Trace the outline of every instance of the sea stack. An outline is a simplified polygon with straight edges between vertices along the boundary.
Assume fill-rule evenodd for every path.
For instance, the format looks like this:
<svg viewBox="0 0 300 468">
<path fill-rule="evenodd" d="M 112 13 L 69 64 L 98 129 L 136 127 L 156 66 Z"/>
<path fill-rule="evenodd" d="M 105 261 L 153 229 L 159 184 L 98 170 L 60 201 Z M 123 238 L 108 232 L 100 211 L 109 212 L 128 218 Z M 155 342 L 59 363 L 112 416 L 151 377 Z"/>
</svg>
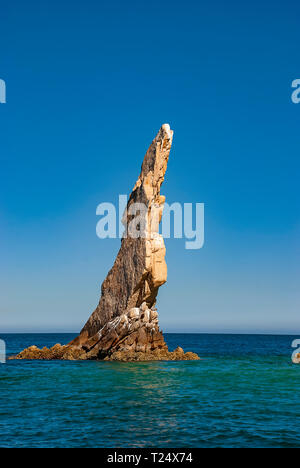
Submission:
<svg viewBox="0 0 300 468">
<path fill-rule="evenodd" d="M 90 359 L 132 361 L 143 360 L 187 360 L 200 359 L 195 353 L 184 353 L 181 347 L 170 353 L 165 342 L 162 332 L 159 328 L 156 304 L 158 289 L 167 281 L 167 267 L 165 259 L 166 250 L 163 238 L 158 232 L 163 210 L 165 199 L 160 193 L 161 186 L 164 179 L 172 143 L 173 133 L 168 124 L 164 124 L 151 144 L 143 160 L 141 172 L 129 198 L 126 210 L 123 216 L 124 232 L 120 249 L 113 266 L 102 285 L 99 304 L 88 320 L 77 338 L 66 346 L 56 345 L 50 349 L 45 348 L 41 350 L 35 347 L 30 347 L 15 357 L 21 359 Z"/>
</svg>

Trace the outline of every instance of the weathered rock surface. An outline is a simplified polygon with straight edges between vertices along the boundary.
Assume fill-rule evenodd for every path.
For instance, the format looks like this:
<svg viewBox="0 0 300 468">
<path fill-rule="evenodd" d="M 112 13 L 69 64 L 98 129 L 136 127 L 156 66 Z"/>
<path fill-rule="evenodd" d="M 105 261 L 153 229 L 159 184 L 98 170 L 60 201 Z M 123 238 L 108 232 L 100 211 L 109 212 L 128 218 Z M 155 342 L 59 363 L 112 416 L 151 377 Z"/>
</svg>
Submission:
<svg viewBox="0 0 300 468">
<path fill-rule="evenodd" d="M 165 198 L 159 193 L 165 174 L 172 142 L 173 133 L 166 123 L 161 128 L 145 155 L 140 174 L 131 194 L 123 218 L 125 230 L 120 249 L 114 264 L 102 285 L 100 302 L 88 320 L 78 337 L 66 346 L 56 345 L 52 348 L 40 350 L 34 347 L 29 348 L 18 355 L 17 359 L 99 359 L 129 361 L 142 360 L 176 360 L 199 359 L 197 355 L 183 352 L 180 348 L 171 353 L 168 349 L 158 325 L 158 314 L 155 307 L 158 290 L 167 280 L 167 268 L 165 260 L 165 247 L 163 237 L 157 232 L 162 215 Z"/>
</svg>

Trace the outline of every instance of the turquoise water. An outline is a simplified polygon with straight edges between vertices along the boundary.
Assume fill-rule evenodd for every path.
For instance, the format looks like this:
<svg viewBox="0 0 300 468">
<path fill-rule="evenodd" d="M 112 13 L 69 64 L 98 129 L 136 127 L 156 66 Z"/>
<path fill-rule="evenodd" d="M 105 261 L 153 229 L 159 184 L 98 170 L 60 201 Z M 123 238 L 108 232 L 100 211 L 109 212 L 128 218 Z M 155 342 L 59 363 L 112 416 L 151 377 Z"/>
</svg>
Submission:
<svg viewBox="0 0 300 468">
<path fill-rule="evenodd" d="M 170 348 L 180 346 L 198 353 L 203 359 L 199 361 L 142 363 L 9 361 L 5 364 L 0 364 L 0 447 L 156 447 L 160 448 L 231 447 L 300 447 L 300 366 L 291 363 L 292 344 L 294 336 L 241 335 L 167 334 L 166 338 Z M 58 342 L 67 343 L 75 335 L 20 335 L 2 335 L 0 337 L 6 341 L 8 354 L 15 353 L 30 345 L 50 346 Z"/>
</svg>

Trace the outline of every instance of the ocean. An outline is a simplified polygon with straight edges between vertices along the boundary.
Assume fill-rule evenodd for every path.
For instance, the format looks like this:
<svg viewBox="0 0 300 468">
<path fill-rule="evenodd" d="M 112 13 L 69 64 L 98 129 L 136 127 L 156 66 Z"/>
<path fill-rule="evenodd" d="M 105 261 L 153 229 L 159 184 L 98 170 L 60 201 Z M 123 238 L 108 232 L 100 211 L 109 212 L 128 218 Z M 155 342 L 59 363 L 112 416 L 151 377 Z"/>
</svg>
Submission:
<svg viewBox="0 0 300 468">
<path fill-rule="evenodd" d="M 5 364 L 0 364 L 0 447 L 71 447 L 140 448 L 249 447 L 300 448 L 300 366 L 291 362 L 292 342 L 298 336 L 206 334 L 165 334 L 170 349 L 181 346 L 187 351 L 194 351 L 200 355 L 201 361 L 179 362 L 127 363 L 84 361 L 9 361 Z M 0 338 L 6 342 L 8 355 L 16 353 L 26 347 L 34 344 L 40 347 L 69 342 L 76 335 L 70 334 L 1 334 Z"/>
</svg>

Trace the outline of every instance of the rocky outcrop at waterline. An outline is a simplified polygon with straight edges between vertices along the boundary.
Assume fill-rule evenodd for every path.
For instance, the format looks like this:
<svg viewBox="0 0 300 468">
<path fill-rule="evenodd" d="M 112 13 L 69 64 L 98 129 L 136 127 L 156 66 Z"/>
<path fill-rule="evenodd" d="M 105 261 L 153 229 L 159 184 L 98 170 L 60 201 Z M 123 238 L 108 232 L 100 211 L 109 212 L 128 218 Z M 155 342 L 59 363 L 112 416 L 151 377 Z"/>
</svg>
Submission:
<svg viewBox="0 0 300 468">
<path fill-rule="evenodd" d="M 127 351 L 116 351 L 106 356 L 103 360 L 106 361 L 121 361 L 125 362 L 144 361 L 159 361 L 196 360 L 200 360 L 197 354 L 190 352 L 184 352 L 182 348 L 178 347 L 172 353 L 166 348 L 161 349 L 157 348 L 153 350 L 145 352 Z M 34 346 L 27 348 L 15 356 L 8 359 L 21 360 L 85 360 L 89 359 L 84 351 L 80 349 L 76 349 L 67 345 L 56 344 L 51 348 L 45 348 L 40 349 Z"/>
<path fill-rule="evenodd" d="M 161 128 L 149 148 L 144 158 L 140 175 L 129 198 L 123 219 L 125 229 L 118 254 L 113 266 L 102 285 L 100 302 L 90 317 L 77 338 L 67 345 L 56 345 L 49 349 L 39 349 L 33 346 L 21 352 L 16 359 L 92 359 L 129 361 L 144 360 L 187 360 L 200 359 L 195 353 L 186 353 L 180 348 L 172 352 L 169 351 L 158 323 L 158 313 L 156 307 L 156 300 L 159 288 L 167 281 L 167 266 L 165 260 L 166 251 L 163 238 L 158 232 L 163 210 L 165 199 L 159 192 L 166 172 L 173 135 L 169 125 L 165 124 Z"/>
</svg>

